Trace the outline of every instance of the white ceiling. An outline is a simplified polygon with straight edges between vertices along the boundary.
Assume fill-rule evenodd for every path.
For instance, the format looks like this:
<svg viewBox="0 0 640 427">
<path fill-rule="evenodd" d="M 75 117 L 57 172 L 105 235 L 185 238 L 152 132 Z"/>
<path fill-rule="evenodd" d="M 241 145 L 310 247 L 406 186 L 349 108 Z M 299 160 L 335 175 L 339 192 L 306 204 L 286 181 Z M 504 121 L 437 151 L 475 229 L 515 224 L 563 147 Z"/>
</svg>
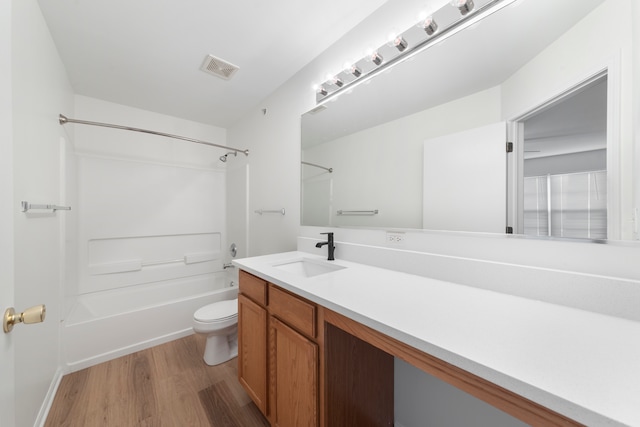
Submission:
<svg viewBox="0 0 640 427">
<path fill-rule="evenodd" d="M 528 159 L 580 152 L 606 149 L 607 111 L 607 77 L 605 76 L 573 94 L 564 98 L 558 103 L 528 119 L 524 123 L 525 159 Z"/>
<path fill-rule="evenodd" d="M 113 102 L 223 127 L 229 127 L 345 33 L 387 0 L 281 0 L 277 1 L 243 0 L 228 1 L 216 0 L 39 0 L 39 4 L 76 93 Z M 226 81 L 199 70 L 208 53 L 241 68 L 230 81 Z"/>
</svg>

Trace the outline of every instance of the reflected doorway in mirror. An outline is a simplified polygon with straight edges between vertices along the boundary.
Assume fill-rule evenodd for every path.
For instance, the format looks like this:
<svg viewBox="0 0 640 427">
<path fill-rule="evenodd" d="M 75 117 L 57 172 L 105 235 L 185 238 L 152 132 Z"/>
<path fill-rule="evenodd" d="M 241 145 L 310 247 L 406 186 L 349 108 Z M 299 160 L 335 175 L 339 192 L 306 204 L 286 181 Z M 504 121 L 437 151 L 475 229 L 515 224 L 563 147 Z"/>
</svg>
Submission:
<svg viewBox="0 0 640 427">
<path fill-rule="evenodd" d="M 531 112 L 515 123 L 520 130 L 516 145 L 521 147 L 516 153 L 519 166 L 517 200 L 518 232 L 527 235 L 601 240 L 609 238 L 608 233 L 607 160 L 607 72 L 605 71 L 569 90 L 565 93 Z"/>
</svg>

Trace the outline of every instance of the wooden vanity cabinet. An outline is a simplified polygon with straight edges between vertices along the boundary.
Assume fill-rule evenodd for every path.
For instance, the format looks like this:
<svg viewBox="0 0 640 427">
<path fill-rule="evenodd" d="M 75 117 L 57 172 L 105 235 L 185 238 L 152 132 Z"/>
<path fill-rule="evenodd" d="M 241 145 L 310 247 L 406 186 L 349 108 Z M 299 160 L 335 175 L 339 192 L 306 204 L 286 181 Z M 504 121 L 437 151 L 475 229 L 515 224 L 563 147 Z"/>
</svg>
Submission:
<svg viewBox="0 0 640 427">
<path fill-rule="evenodd" d="M 273 427 L 348 427 L 357 426 L 388 427 L 393 425 L 393 356 L 351 334 L 348 326 L 343 330 L 325 321 L 330 313 L 327 309 L 241 270 L 240 274 L 238 375 L 242 385 Z"/>
<path fill-rule="evenodd" d="M 238 369 L 239 381 L 252 399 L 274 427 L 314 427 L 319 425 L 319 375 L 320 353 L 317 341 L 317 308 L 315 304 L 306 301 L 244 271 L 240 271 L 239 320 L 239 336 Z"/>
</svg>

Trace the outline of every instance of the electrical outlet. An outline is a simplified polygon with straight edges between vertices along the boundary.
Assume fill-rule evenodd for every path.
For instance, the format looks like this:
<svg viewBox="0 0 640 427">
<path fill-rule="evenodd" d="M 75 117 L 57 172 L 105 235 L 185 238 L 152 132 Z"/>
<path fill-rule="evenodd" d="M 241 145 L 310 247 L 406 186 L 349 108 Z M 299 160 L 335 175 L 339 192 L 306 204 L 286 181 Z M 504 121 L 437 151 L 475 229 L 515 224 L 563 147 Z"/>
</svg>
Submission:
<svg viewBox="0 0 640 427">
<path fill-rule="evenodd" d="M 405 235 L 404 233 L 391 232 L 387 232 L 386 235 L 386 239 L 387 243 L 398 245 L 398 244 L 402 244 L 404 243 Z"/>
</svg>

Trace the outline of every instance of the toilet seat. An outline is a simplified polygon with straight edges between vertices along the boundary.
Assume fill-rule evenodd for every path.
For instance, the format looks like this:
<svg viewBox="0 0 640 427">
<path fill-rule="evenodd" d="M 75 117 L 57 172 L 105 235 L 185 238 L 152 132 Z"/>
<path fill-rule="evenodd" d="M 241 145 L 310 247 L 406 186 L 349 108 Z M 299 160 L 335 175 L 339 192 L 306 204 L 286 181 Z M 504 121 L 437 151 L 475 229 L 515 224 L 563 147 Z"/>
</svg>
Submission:
<svg viewBox="0 0 640 427">
<path fill-rule="evenodd" d="M 238 310 L 237 299 L 221 301 L 207 305 L 197 310 L 194 314 L 194 319 L 199 322 L 208 323 L 213 323 L 224 322 L 238 317 Z"/>
</svg>

